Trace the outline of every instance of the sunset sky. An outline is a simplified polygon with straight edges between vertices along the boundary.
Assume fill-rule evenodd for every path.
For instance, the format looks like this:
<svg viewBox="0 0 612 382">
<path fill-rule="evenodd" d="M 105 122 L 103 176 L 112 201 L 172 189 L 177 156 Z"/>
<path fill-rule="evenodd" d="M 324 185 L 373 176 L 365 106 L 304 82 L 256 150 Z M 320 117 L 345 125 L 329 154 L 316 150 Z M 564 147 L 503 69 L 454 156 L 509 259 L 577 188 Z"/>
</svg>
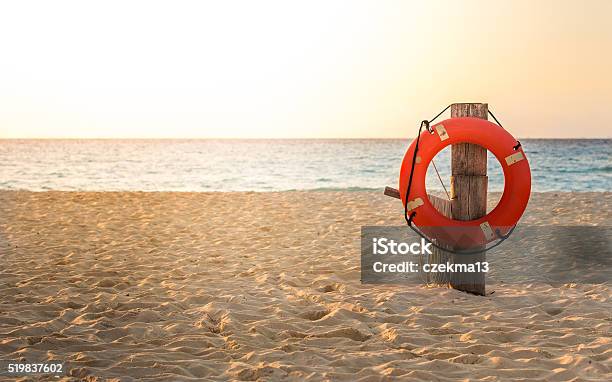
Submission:
<svg viewBox="0 0 612 382">
<path fill-rule="evenodd" d="M 431 117 L 451 102 L 488 102 L 505 127 L 518 137 L 612 137 L 612 1 L 583 1 L 219 1 L 203 1 L 7 2 L 0 4 L 0 138 L 123 138 L 127 137 L 270 138 L 308 138 L 413 137 L 420 120 Z"/>
</svg>

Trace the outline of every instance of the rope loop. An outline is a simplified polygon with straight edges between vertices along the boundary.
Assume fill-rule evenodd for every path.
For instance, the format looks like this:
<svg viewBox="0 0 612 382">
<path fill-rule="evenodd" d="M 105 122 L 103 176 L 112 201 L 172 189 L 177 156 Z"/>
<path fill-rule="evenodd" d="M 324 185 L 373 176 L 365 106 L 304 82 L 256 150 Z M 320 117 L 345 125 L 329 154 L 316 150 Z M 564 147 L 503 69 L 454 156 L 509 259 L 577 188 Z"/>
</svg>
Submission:
<svg viewBox="0 0 612 382">
<path fill-rule="evenodd" d="M 409 224 L 409 227 L 422 238 L 429 243 L 431 243 L 434 248 L 453 254 L 462 255 L 470 255 L 483 253 L 487 251 L 491 250 L 498 246 L 510 237 L 516 227 L 516 224 L 511 228 L 506 235 L 502 235 L 500 230 L 496 229 L 495 233 L 497 234 L 499 241 L 492 245 L 478 250 L 454 250 L 437 245 L 433 240 L 429 238 L 416 228 L 413 225 Z"/>
<path fill-rule="evenodd" d="M 416 211 L 413 211 L 409 216 L 407 222 L 409 226 L 412 226 L 412 221 L 413 219 L 416 215 Z"/>
<path fill-rule="evenodd" d="M 433 133 L 433 129 L 430 126 L 430 121 L 426 120 L 422 120 L 424 121 L 421 121 L 421 128 L 424 127 L 429 133 Z"/>
<path fill-rule="evenodd" d="M 405 196 L 404 216 L 408 226 L 423 239 L 432 244 L 432 246 L 440 250 L 455 254 L 476 254 L 485 252 L 494 248 L 510 237 L 516 227 L 516 224 L 510 229 L 506 235 L 502 235 L 500 230 L 496 228 L 495 233 L 497 234 L 499 241 L 493 245 L 480 250 L 470 251 L 457 251 L 442 247 L 434 243 L 433 240 L 427 237 L 419 230 L 413 226 L 413 219 L 416 215 L 416 210 L 409 214 L 408 213 L 408 204 L 416 159 L 419 146 L 419 140 L 421 132 L 424 126 L 429 133 L 433 133 L 433 130 L 430 125 L 432 123 L 445 112 L 450 108 L 452 104 L 450 104 L 430 120 L 422 120 L 417 134 L 416 143 L 411 167 L 410 174 Z M 487 111 L 499 126 L 503 128 L 502 124 L 497 119 L 489 108 Z M 519 140 L 513 148 L 515 151 L 522 146 Z"/>
</svg>

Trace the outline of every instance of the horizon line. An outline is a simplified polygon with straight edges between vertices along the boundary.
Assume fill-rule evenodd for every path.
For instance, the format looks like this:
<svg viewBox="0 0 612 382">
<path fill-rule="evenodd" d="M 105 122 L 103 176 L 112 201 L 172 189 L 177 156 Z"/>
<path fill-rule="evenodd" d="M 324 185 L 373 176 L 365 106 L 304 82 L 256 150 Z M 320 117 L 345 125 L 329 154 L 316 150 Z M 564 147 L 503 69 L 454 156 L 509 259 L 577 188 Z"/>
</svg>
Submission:
<svg viewBox="0 0 612 382">
<path fill-rule="evenodd" d="M 167 140 L 250 140 L 254 141 L 261 140 L 350 140 L 399 140 L 414 139 L 414 137 L 279 137 L 272 138 L 268 137 L 249 137 L 245 138 L 231 137 L 8 137 L 6 138 L 0 137 L 0 141 L 9 140 L 110 140 L 150 140 L 152 141 Z M 608 137 L 517 137 L 520 139 L 536 139 L 543 140 L 547 139 L 556 140 L 603 140 L 612 139 L 612 135 Z"/>
</svg>

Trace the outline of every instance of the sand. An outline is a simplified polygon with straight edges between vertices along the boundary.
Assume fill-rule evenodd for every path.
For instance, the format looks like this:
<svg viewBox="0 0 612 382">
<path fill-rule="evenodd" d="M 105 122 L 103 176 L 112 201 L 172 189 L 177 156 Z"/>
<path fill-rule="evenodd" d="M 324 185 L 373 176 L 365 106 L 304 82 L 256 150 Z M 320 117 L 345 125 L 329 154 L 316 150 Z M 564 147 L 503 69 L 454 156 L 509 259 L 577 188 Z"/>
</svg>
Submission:
<svg viewBox="0 0 612 382">
<path fill-rule="evenodd" d="M 612 380 L 612 357 L 610 285 L 600 284 L 562 284 L 527 283 L 495 285 L 495 293 L 482 298 L 445 288 L 403 285 L 361 285 L 359 269 L 359 234 L 361 225 L 403 224 L 399 201 L 371 192 L 198 193 L 142 193 L 0 192 L 0 359 L 18 361 L 62 360 L 69 371 L 63 380 L 143 380 L 310 380 L 373 381 L 394 379 L 440 381 L 463 380 Z M 612 193 L 535 193 L 522 224 L 553 224 L 610 225 Z"/>
</svg>

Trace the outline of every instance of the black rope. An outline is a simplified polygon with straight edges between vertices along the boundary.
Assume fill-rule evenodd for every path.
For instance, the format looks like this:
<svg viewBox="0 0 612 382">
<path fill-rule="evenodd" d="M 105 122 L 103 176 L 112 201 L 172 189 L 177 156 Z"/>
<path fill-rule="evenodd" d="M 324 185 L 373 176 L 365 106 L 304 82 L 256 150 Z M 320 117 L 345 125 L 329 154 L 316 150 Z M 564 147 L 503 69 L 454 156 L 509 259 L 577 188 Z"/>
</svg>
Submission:
<svg viewBox="0 0 612 382">
<path fill-rule="evenodd" d="M 413 156 L 412 161 L 410 174 L 406 192 L 405 199 L 405 220 L 410 227 L 412 224 L 412 219 L 416 213 L 415 211 L 409 218 L 408 213 L 408 207 L 409 197 L 414 171 L 419 144 L 420 137 L 423 126 L 426 126 L 427 131 L 431 132 L 428 120 L 423 120 L 419 128 Z"/>
<path fill-rule="evenodd" d="M 433 118 L 432 119 L 427 122 L 430 123 L 434 121 L 451 107 L 452 104 L 450 104 L 445 108 Z"/>
<path fill-rule="evenodd" d="M 449 253 L 463 255 L 467 255 L 483 253 L 492 249 L 498 246 L 510 237 L 516 227 L 516 224 L 511 228 L 506 235 L 502 235 L 499 229 L 496 229 L 495 233 L 497 234 L 499 241 L 489 247 L 477 250 L 454 250 L 443 247 L 438 245 L 420 231 L 413 226 L 409 225 L 410 228 L 422 238 L 428 242 L 432 244 L 432 246 L 438 249 Z"/>
<path fill-rule="evenodd" d="M 492 110 L 488 109 L 488 114 L 491 115 L 491 116 L 499 126 L 503 128 L 503 125 L 499 122 L 495 116 L 491 111 Z M 522 145 L 521 145 L 520 141 L 517 140 L 517 143 L 514 147 L 513 145 L 513 150 L 515 151 L 519 149 Z"/>
<path fill-rule="evenodd" d="M 416 217 L 416 212 L 412 212 L 408 217 L 407 221 L 409 226 L 412 227 L 412 221 L 414 217 L 415 215 Z"/>
<path fill-rule="evenodd" d="M 491 115 L 491 116 L 499 126 L 503 128 L 502 124 L 500 123 L 491 111 L 492 110 L 488 109 L 488 114 Z"/>
<path fill-rule="evenodd" d="M 433 130 L 430 126 L 434 121 L 450 108 L 452 104 L 450 104 L 430 120 L 424 120 L 422 121 L 418 131 L 411 167 L 410 174 L 405 196 L 404 216 L 408 226 L 423 239 L 430 243 L 437 249 L 454 254 L 476 254 L 485 252 L 498 246 L 510 236 L 516 227 L 516 224 L 510 229 L 506 235 L 501 235 L 500 230 L 496 229 L 496 233 L 498 237 L 499 241 L 490 247 L 473 251 L 458 251 L 449 249 L 439 246 L 412 225 L 413 220 L 417 213 L 415 210 L 408 216 L 408 206 L 409 198 L 416 160 L 421 132 L 424 126 L 429 133 L 433 133 Z M 497 119 L 489 108 L 488 113 L 495 121 L 499 126 L 503 128 L 502 124 Z M 521 147 L 520 141 L 517 140 L 517 144 L 513 148 L 515 151 Z"/>
<path fill-rule="evenodd" d="M 434 117 L 430 120 L 424 120 L 422 121 L 418 131 L 411 167 L 409 179 L 405 196 L 405 219 L 408 225 L 412 228 L 412 220 L 416 214 L 414 211 L 409 218 L 408 213 L 408 204 L 411 187 L 418 149 L 421 132 L 424 126 L 429 133 L 432 133 L 433 131 L 430 126 L 431 122 L 435 121 L 439 117 L 446 111 L 450 108 L 452 104 L 450 104 L 440 112 Z"/>
</svg>

